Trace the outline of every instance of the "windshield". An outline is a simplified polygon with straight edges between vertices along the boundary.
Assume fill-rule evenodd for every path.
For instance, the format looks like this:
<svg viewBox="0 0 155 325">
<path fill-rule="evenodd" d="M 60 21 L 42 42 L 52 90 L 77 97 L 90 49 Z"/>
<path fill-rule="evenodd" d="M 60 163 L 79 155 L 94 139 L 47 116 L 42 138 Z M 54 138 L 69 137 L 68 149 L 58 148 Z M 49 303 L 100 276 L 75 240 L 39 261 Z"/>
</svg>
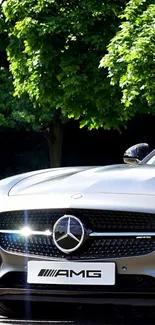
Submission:
<svg viewBox="0 0 155 325">
<path fill-rule="evenodd" d="M 153 157 L 149 159 L 146 163 L 147 164 L 155 164 L 155 155 L 153 155 Z"/>
</svg>

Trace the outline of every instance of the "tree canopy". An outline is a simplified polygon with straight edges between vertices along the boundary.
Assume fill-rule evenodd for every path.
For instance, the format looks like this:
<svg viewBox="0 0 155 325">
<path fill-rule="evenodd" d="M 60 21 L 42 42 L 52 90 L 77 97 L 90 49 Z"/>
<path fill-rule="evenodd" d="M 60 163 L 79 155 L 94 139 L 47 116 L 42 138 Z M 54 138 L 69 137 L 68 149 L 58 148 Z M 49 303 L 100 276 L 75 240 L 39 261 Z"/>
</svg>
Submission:
<svg viewBox="0 0 155 325">
<path fill-rule="evenodd" d="M 18 97 L 27 92 L 33 104 L 33 112 L 39 125 L 48 126 L 58 118 L 65 122 L 68 118 L 73 118 L 80 121 L 81 128 L 86 125 L 89 128 L 97 128 L 101 126 L 105 128 L 118 127 L 126 117 L 118 102 L 117 108 L 111 104 L 111 98 L 118 97 L 117 90 L 110 86 L 104 70 L 97 68 L 102 56 L 106 51 L 106 47 L 110 40 L 115 34 L 119 21 L 118 15 L 123 11 L 125 0 L 105 0 L 104 2 L 99 0 L 70 0 L 66 1 L 62 0 L 58 1 L 54 0 L 7 0 L 3 2 L 3 11 L 6 23 L 5 28 L 9 36 L 8 57 L 10 64 L 10 68 L 14 79 L 15 93 Z"/>
<path fill-rule="evenodd" d="M 33 129 L 35 124 L 35 117 L 32 112 L 32 103 L 30 103 L 29 99 L 27 94 L 23 94 L 20 98 L 15 97 L 14 94 L 13 78 L 11 73 L 9 70 L 9 63 L 7 59 L 6 49 L 9 43 L 8 35 L 5 29 L 5 22 L 4 15 L 2 11 L 2 6 L 0 9 L 0 129 L 9 128 L 30 128 L 31 124 Z"/>
<path fill-rule="evenodd" d="M 155 114 L 155 5 L 154 1 L 148 0 L 130 0 L 127 5 L 124 12 L 121 16 L 122 22 L 119 30 L 115 37 L 110 42 L 108 48 L 108 52 L 102 59 L 100 65 L 101 67 L 108 68 L 108 76 L 114 88 L 118 86 L 121 96 L 121 102 L 128 115 L 131 116 L 138 112 Z"/>
</svg>

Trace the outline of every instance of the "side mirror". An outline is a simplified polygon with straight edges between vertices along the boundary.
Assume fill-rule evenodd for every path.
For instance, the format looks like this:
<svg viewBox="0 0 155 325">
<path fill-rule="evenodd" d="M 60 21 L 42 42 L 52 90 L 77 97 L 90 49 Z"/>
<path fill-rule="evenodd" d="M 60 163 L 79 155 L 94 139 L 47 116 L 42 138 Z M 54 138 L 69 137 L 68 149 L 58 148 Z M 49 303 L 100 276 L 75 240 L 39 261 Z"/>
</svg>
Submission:
<svg viewBox="0 0 155 325">
<path fill-rule="evenodd" d="M 141 144 L 137 144 L 131 147 L 126 150 L 123 156 L 123 159 L 124 163 L 131 164 L 137 164 L 147 156 L 149 152 L 149 145 L 146 143 L 139 143 Z"/>
</svg>

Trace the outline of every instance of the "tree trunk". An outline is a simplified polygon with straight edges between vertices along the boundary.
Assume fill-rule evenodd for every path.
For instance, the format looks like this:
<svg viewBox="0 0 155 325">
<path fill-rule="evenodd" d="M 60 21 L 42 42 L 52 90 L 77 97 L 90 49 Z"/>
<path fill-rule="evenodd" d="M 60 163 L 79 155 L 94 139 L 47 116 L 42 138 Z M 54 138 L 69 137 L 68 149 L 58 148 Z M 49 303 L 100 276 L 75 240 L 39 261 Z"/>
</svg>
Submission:
<svg viewBox="0 0 155 325">
<path fill-rule="evenodd" d="M 62 149 L 62 140 L 63 132 L 61 123 L 58 122 L 49 128 L 48 129 L 45 134 L 48 142 L 49 154 L 50 163 L 50 167 L 54 167 L 53 168 L 62 166 L 61 165 Z"/>
</svg>

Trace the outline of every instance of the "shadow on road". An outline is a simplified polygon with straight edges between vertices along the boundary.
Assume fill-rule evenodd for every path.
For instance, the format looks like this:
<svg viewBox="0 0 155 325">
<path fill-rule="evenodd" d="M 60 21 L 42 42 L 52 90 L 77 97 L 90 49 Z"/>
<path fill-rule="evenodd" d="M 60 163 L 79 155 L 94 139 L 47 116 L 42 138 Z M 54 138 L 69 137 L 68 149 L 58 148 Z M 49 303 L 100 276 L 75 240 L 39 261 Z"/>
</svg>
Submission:
<svg viewBox="0 0 155 325">
<path fill-rule="evenodd" d="M 34 307 L 30 318 L 24 317 L 24 319 L 16 319 L 12 320 L 1 318 L 0 321 L 0 325 L 40 325 L 51 325 L 55 324 L 60 325 L 64 324 L 77 325 L 105 325 L 103 324 L 112 325 L 119 325 L 117 324 L 126 325 L 141 325 L 150 325 L 155 324 L 155 307 L 137 307 L 125 306 L 115 307 L 111 305 L 105 306 L 95 306 L 87 305 L 83 306 L 67 305 L 52 305 L 48 304 L 44 305 L 42 303 L 39 307 L 37 303 L 35 309 Z"/>
</svg>

